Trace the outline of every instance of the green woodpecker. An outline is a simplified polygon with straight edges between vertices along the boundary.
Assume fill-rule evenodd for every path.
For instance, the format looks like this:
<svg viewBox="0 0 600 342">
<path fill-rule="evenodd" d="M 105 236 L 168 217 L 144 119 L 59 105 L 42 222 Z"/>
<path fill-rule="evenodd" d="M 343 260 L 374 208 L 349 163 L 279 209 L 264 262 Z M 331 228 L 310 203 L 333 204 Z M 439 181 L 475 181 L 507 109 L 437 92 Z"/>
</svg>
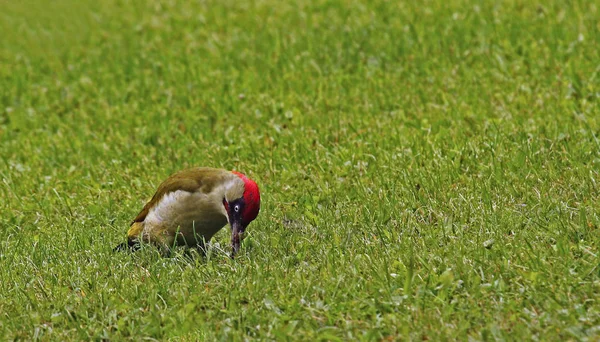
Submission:
<svg viewBox="0 0 600 342">
<path fill-rule="evenodd" d="M 131 224 L 127 234 L 128 242 L 117 246 L 119 250 L 127 248 L 138 250 L 140 240 L 154 244 L 165 250 L 176 245 L 202 248 L 222 227 L 229 223 L 231 230 L 232 257 L 237 253 L 247 227 L 258 215 L 260 208 L 260 193 L 256 183 L 239 172 L 213 168 L 203 167 L 183 170 L 172 175 L 160 184 L 152 199 L 147 203 Z"/>
</svg>

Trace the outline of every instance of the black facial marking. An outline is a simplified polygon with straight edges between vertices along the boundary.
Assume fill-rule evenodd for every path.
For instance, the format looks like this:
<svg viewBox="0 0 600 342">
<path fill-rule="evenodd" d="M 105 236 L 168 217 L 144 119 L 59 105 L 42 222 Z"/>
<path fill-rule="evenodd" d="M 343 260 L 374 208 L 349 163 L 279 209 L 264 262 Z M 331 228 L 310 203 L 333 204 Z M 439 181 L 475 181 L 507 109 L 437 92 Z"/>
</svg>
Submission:
<svg viewBox="0 0 600 342">
<path fill-rule="evenodd" d="M 243 222 L 243 218 L 242 216 L 243 210 L 245 203 L 244 204 L 244 197 L 228 202 L 230 221 L 234 221 Z"/>
</svg>

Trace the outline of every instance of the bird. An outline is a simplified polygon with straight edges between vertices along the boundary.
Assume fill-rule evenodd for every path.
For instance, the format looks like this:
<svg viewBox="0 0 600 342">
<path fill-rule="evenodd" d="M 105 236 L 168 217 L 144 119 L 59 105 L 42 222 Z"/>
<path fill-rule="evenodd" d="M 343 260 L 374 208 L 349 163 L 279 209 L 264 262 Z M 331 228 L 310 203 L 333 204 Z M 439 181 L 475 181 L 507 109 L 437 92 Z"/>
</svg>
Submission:
<svg viewBox="0 0 600 342">
<path fill-rule="evenodd" d="M 260 193 L 258 185 L 243 173 L 210 167 L 196 167 L 175 172 L 161 183 L 153 196 L 130 224 L 127 234 L 127 241 L 118 245 L 114 250 L 139 250 L 141 242 L 153 244 L 162 251 L 168 254 L 173 246 L 183 246 L 192 247 L 204 251 L 205 244 L 220 230 L 229 223 L 231 231 L 231 259 L 239 250 L 247 227 L 260 213 Z"/>
</svg>

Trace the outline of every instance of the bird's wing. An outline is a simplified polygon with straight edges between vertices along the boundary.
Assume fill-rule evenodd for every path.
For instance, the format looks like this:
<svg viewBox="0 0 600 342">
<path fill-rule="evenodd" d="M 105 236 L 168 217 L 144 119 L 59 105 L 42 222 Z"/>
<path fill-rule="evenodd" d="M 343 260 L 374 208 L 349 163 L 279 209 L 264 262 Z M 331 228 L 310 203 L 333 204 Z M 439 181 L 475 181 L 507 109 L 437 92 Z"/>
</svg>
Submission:
<svg viewBox="0 0 600 342">
<path fill-rule="evenodd" d="M 219 181 L 229 173 L 225 170 L 209 168 L 193 168 L 177 172 L 160 184 L 156 192 L 152 198 L 143 208 L 131 224 L 132 225 L 138 222 L 143 222 L 151 209 L 156 204 L 167 194 L 179 190 L 190 192 L 200 191 L 204 193 L 210 193 Z"/>
</svg>

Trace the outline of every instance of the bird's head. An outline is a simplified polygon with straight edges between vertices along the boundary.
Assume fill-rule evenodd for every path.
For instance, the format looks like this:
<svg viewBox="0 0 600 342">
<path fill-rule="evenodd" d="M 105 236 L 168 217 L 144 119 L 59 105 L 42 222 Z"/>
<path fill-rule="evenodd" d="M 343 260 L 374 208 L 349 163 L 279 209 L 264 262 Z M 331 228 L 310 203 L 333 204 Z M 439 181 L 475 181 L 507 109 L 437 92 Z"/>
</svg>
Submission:
<svg viewBox="0 0 600 342">
<path fill-rule="evenodd" d="M 231 240 L 233 249 L 232 256 L 239 250 L 241 241 L 244 237 L 244 233 L 247 227 L 257 216 L 260 210 L 260 194 L 259 189 L 256 183 L 241 173 L 234 171 L 232 172 L 239 177 L 242 182 L 237 182 L 228 189 L 223 200 L 223 205 L 227 213 L 229 225 L 231 226 L 232 236 Z"/>
</svg>

